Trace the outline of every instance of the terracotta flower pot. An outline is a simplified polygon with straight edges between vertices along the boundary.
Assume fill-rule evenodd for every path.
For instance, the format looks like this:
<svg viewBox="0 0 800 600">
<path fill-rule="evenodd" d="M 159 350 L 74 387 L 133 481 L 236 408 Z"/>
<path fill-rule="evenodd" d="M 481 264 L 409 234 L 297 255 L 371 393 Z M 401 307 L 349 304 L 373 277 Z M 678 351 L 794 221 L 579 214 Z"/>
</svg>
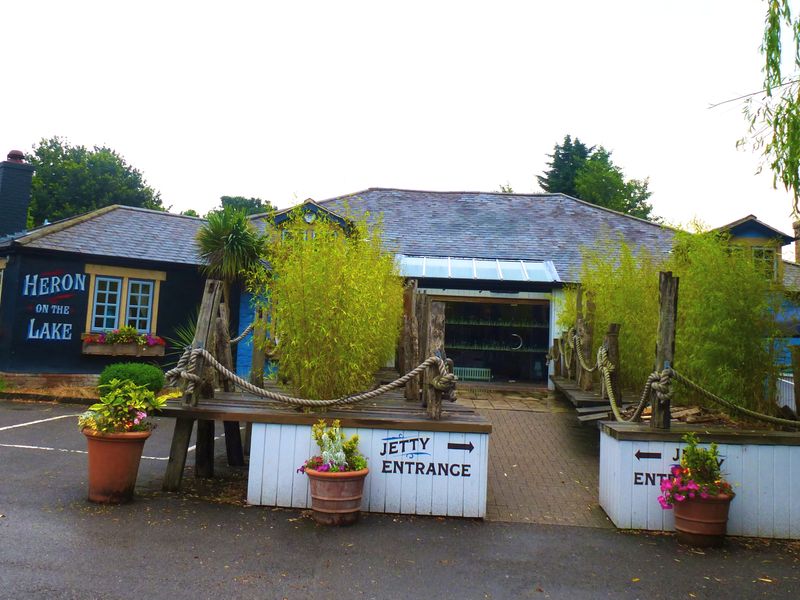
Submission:
<svg viewBox="0 0 800 600">
<path fill-rule="evenodd" d="M 89 501 L 100 503 L 122 503 L 130 501 L 133 495 L 141 457 L 145 441 L 151 435 L 151 431 L 144 431 L 113 433 L 103 433 L 83 428 L 82 433 L 86 436 L 88 444 L 89 489 L 88 494 Z"/>
<path fill-rule="evenodd" d="M 725 494 L 720 494 L 705 499 L 698 496 L 674 504 L 675 527 L 678 541 L 688 545 L 702 547 L 720 546 L 723 542 L 725 537 L 730 503 L 734 496 Z"/>
<path fill-rule="evenodd" d="M 364 480 L 370 470 L 366 468 L 358 471 L 336 472 L 327 472 L 310 469 L 304 470 L 308 476 L 311 490 L 313 517 L 317 523 L 329 525 L 346 525 L 355 523 L 359 517 L 362 500 Z"/>
</svg>

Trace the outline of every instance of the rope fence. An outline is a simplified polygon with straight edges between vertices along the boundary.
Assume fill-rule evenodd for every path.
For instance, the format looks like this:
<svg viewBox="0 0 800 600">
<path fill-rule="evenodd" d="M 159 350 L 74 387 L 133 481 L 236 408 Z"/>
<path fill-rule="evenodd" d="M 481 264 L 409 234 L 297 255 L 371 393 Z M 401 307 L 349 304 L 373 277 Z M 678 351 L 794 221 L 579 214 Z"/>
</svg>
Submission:
<svg viewBox="0 0 800 600">
<path fill-rule="evenodd" d="M 210 352 L 201 348 L 187 348 L 174 368 L 166 372 L 166 378 L 173 385 L 178 385 L 182 379 L 187 381 L 186 393 L 192 393 L 196 384 L 202 380 L 195 372 L 198 358 L 201 357 L 223 377 L 242 389 L 260 397 L 295 406 L 310 407 L 326 407 L 356 403 L 375 398 L 396 388 L 403 386 L 412 379 L 420 375 L 430 366 L 437 366 L 439 373 L 431 383 L 438 391 L 449 392 L 454 388 L 457 378 L 448 368 L 446 362 L 437 356 L 431 356 L 407 373 L 389 383 L 380 386 L 372 390 L 353 395 L 325 400 L 298 398 L 256 386 L 222 365 Z"/>
</svg>

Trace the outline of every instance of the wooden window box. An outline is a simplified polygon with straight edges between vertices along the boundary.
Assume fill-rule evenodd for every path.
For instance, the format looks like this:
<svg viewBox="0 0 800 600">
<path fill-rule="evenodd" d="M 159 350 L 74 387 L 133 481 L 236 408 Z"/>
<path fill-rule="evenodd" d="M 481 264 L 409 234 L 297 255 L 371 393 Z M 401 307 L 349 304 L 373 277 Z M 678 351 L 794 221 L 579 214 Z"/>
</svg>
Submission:
<svg viewBox="0 0 800 600">
<path fill-rule="evenodd" d="M 109 344 L 83 341 L 82 354 L 87 355 L 122 356 L 149 357 L 159 357 L 164 356 L 165 351 L 165 347 L 161 345 L 147 346 L 141 346 L 136 343 L 121 343 Z"/>
</svg>

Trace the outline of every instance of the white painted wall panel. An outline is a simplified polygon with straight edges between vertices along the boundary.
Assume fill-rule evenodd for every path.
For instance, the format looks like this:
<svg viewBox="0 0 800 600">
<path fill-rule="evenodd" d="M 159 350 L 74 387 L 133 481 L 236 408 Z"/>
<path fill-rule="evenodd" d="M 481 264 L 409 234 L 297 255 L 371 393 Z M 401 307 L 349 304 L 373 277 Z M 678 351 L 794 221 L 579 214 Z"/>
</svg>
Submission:
<svg viewBox="0 0 800 600">
<path fill-rule="evenodd" d="M 489 434 L 359 429 L 345 429 L 345 434 L 359 433 L 360 449 L 367 458 L 370 469 L 365 485 L 362 509 L 373 512 L 483 517 L 486 511 Z M 248 489 L 248 504 L 305 508 L 311 505 L 307 477 L 295 471 L 308 458 L 318 451 L 312 439 L 310 426 L 298 425 L 254 424 L 253 428 Z"/>
<path fill-rule="evenodd" d="M 800 446 L 720 444 L 719 448 L 723 474 L 732 484 L 737 495 L 732 502 L 727 531 L 732 535 L 800 539 L 800 505 L 795 501 L 800 495 Z M 616 526 L 622 528 L 639 528 L 651 530 L 674 530 L 673 511 L 661 509 L 657 501 L 660 491 L 660 480 L 677 461 L 678 451 L 686 444 L 673 442 L 617 440 L 603 431 L 601 435 L 600 488 L 600 503 Z"/>
</svg>

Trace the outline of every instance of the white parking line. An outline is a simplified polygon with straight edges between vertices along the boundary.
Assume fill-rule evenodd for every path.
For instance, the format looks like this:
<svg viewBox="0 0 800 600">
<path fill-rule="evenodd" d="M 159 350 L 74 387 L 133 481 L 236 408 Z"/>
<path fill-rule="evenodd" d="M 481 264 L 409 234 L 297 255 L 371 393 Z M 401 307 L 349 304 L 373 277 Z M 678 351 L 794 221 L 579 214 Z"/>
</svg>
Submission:
<svg viewBox="0 0 800 600">
<path fill-rule="evenodd" d="M 77 450 L 58 448 L 16 444 L 4 444 L 0 443 L 0 447 L 21 449 L 25 449 L 45 451 L 53 451 L 69 453 L 87 454 L 87 451 L 83 450 Z M 162 461 L 167 461 L 170 457 L 164 457 L 142 456 L 142 459 Z M 188 452 L 196 451 L 196 445 L 193 445 L 188 448 Z M 224 434 L 215 437 L 214 440 L 218 440 L 225 436 Z M 66 415 L 70 417 L 74 415 Z"/>
<path fill-rule="evenodd" d="M 50 421 L 66 418 L 73 418 L 78 417 L 81 413 L 71 414 L 58 416 L 45 419 L 38 420 L 30 422 L 13 425 L 8 426 L 0 427 L 0 431 L 3 431 L 32 425 Z"/>
</svg>

